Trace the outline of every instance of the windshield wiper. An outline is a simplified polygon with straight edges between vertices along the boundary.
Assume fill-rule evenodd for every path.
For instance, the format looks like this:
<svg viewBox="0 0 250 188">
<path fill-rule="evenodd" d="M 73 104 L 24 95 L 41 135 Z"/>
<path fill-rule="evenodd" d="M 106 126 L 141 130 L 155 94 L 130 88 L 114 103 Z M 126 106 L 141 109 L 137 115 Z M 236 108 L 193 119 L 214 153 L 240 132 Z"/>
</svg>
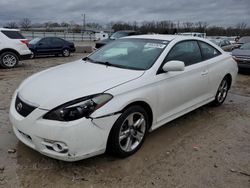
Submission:
<svg viewBox="0 0 250 188">
<path fill-rule="evenodd" d="M 88 61 L 91 62 L 96 62 L 94 60 L 88 57 L 84 57 L 82 60 L 86 62 Z"/>
<path fill-rule="evenodd" d="M 98 61 L 94 61 L 94 63 L 100 64 L 108 66 L 116 67 L 120 68 L 124 68 L 126 69 L 129 67 L 126 66 L 114 64 L 111 63 L 106 61 L 107 62 Z"/>
<path fill-rule="evenodd" d="M 102 65 L 115 67 L 120 68 L 126 69 L 141 70 L 145 70 L 143 69 L 134 67 L 124 66 L 126 65 L 121 65 L 113 64 L 107 61 L 103 62 L 104 61 L 96 61 L 88 57 L 84 57 L 86 58 L 81 59 L 87 62 L 88 61 L 92 63 L 100 64 Z"/>
</svg>

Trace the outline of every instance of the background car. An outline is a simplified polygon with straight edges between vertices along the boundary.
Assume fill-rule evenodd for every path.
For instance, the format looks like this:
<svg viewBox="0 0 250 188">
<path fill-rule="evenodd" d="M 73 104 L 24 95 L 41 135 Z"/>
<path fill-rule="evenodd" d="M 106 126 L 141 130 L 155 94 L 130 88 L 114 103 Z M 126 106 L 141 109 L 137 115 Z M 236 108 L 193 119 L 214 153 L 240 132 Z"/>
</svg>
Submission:
<svg viewBox="0 0 250 188">
<path fill-rule="evenodd" d="M 210 41 L 219 46 L 225 51 L 229 51 L 230 52 L 234 49 L 234 45 L 229 42 L 231 41 L 224 39 L 210 39 Z"/>
<path fill-rule="evenodd" d="M 131 30 L 122 30 L 124 31 L 118 31 L 113 34 L 113 36 L 112 34 L 110 38 L 106 39 L 96 42 L 95 47 L 96 48 L 98 49 L 99 48 L 114 40 L 124 37 L 129 36 L 135 35 L 139 34 L 135 31 Z"/>
<path fill-rule="evenodd" d="M 245 70 L 250 70 L 250 42 L 246 43 L 244 43 L 241 47 L 232 51 L 232 55 L 235 60 L 237 61 L 238 65 L 240 71 Z"/>
<path fill-rule="evenodd" d="M 234 49 L 236 49 L 242 47 L 240 46 L 246 43 L 249 43 L 250 41 L 250 36 L 245 36 L 240 38 L 239 39 L 239 40 L 233 44 L 234 46 L 233 50 Z"/>
<path fill-rule="evenodd" d="M 29 50 L 28 45 L 28 40 L 23 37 L 19 30 L 14 29 L 0 28 L 0 66 L 4 68 L 12 68 L 18 64 L 19 60 L 29 59 L 33 53 Z"/>
<path fill-rule="evenodd" d="M 228 91 L 235 80 L 238 70 L 237 65 L 230 54 L 225 52 L 217 46 L 205 39 L 194 37 L 187 37 L 175 35 L 139 35 L 122 38 L 106 45 L 82 60 L 58 66 L 36 74 L 25 80 L 14 93 L 10 108 L 10 120 L 13 125 L 13 129 L 16 135 L 23 143 L 45 155 L 62 160 L 71 161 L 79 160 L 103 153 L 107 151 L 118 157 L 128 157 L 140 149 L 148 133 L 185 114 L 210 102 L 215 106 L 219 106 L 225 101 Z"/>
<path fill-rule="evenodd" d="M 75 47 L 73 42 L 70 42 L 60 38 L 56 37 L 46 37 L 44 38 L 36 38 L 30 41 L 29 44 L 29 48 L 33 53 L 33 57 L 43 55 L 61 55 L 65 57 L 71 56 L 70 55 L 70 53 L 75 52 Z"/>
</svg>

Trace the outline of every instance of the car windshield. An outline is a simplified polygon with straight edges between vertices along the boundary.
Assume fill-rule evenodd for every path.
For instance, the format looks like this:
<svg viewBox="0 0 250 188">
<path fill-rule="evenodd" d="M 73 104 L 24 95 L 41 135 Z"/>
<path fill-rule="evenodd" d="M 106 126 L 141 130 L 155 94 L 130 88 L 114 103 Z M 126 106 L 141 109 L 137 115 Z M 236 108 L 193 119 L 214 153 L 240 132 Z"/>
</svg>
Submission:
<svg viewBox="0 0 250 188">
<path fill-rule="evenodd" d="M 32 39 L 29 43 L 30 44 L 35 44 L 41 40 L 41 38 L 36 38 Z"/>
<path fill-rule="evenodd" d="M 250 50 L 250 43 L 246 43 L 244 44 L 239 48 L 245 50 Z"/>
<path fill-rule="evenodd" d="M 112 66 L 129 69 L 138 70 L 146 70 L 150 68 L 163 51 L 167 45 L 168 41 L 159 40 L 145 39 L 120 39 L 106 45 L 102 48 L 92 54 L 85 59 L 91 62 L 95 63 L 104 64 L 108 66 Z"/>
<path fill-rule="evenodd" d="M 129 35 L 128 34 L 127 32 L 116 32 L 109 38 L 114 39 L 116 39 L 121 38 Z"/>
</svg>

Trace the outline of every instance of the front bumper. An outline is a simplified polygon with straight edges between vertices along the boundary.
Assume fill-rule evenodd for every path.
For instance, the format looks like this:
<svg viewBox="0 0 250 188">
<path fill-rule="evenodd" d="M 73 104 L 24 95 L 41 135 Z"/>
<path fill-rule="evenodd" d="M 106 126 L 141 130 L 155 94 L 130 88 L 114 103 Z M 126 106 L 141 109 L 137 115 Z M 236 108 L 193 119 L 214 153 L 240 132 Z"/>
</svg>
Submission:
<svg viewBox="0 0 250 188">
<path fill-rule="evenodd" d="M 238 67 L 240 70 L 245 69 L 250 69 L 250 59 L 246 61 L 247 60 L 243 60 L 237 59 L 236 61 L 238 65 Z"/>
<path fill-rule="evenodd" d="M 47 156 L 57 159 L 67 161 L 75 161 L 87 158 L 96 155 L 104 153 L 106 149 L 107 140 L 111 129 L 117 118 L 121 115 L 119 114 L 98 119 L 89 119 L 83 118 L 75 121 L 67 122 L 62 122 L 42 119 L 43 115 L 48 111 L 37 108 L 26 117 L 21 116 L 16 110 L 14 106 L 14 101 L 13 99 L 10 109 L 10 120 L 13 126 L 14 133 L 15 133 L 18 139 L 28 146 Z M 63 151 L 60 152 L 53 148 L 53 146 L 58 143 L 61 143 L 64 147 Z"/>
</svg>

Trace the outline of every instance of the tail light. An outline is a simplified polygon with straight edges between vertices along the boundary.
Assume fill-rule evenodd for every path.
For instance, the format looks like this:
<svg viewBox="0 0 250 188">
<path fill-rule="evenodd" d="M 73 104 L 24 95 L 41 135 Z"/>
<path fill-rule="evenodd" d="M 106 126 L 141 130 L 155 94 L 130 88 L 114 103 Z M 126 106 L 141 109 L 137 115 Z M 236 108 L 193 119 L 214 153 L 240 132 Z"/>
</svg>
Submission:
<svg viewBox="0 0 250 188">
<path fill-rule="evenodd" d="M 29 43 L 28 40 L 22 40 L 20 41 L 28 47 Z"/>
</svg>

